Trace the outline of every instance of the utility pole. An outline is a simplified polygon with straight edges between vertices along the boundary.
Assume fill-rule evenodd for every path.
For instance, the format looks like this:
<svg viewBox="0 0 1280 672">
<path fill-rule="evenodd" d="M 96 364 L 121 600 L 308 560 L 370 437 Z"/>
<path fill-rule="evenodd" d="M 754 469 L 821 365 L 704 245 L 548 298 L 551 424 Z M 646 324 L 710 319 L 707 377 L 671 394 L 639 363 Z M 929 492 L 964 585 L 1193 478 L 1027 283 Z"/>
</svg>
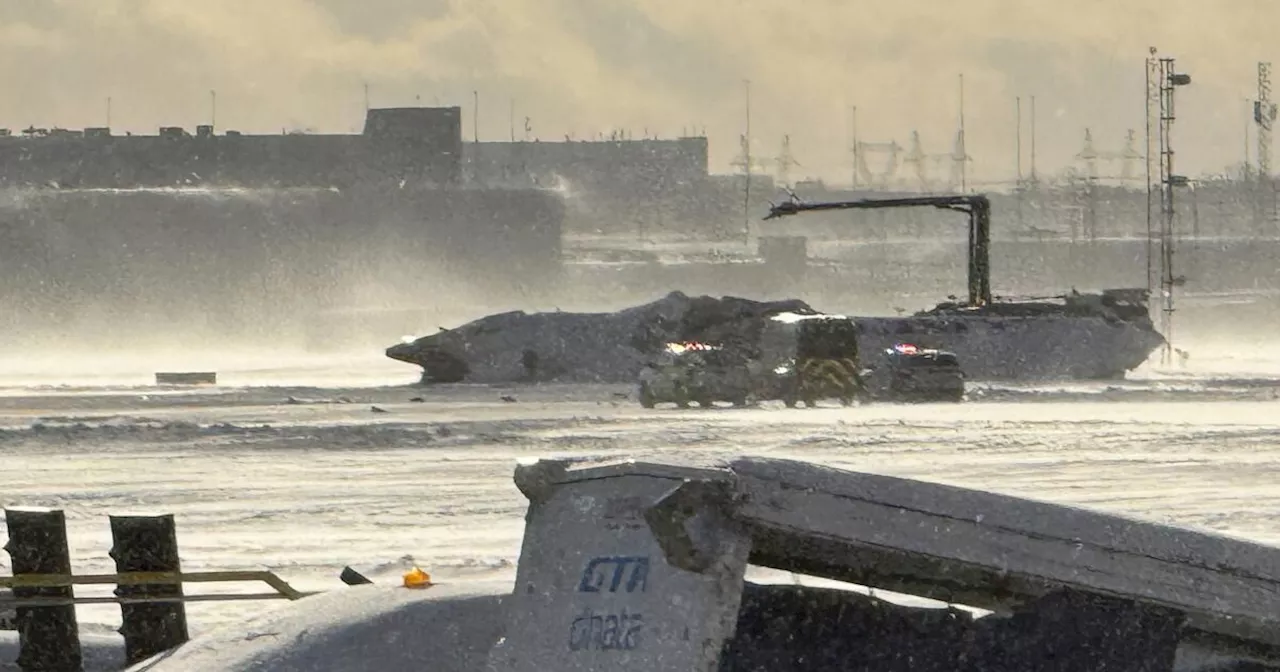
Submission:
<svg viewBox="0 0 1280 672">
<path fill-rule="evenodd" d="M 364 107 L 366 115 L 370 108 L 370 104 L 369 85 L 367 82 L 363 82 L 364 103 Z"/>
<path fill-rule="evenodd" d="M 211 129 L 216 129 L 216 111 L 217 107 L 216 98 L 216 90 L 210 90 L 210 121 Z"/>
<path fill-rule="evenodd" d="M 509 116 L 510 140 L 513 144 L 515 141 L 515 129 L 514 125 L 515 119 L 515 100 L 513 97 L 510 101 Z"/>
<path fill-rule="evenodd" d="M 478 128 L 478 114 L 479 106 L 478 91 L 473 89 L 473 141 L 478 145 L 479 141 Z"/>
</svg>

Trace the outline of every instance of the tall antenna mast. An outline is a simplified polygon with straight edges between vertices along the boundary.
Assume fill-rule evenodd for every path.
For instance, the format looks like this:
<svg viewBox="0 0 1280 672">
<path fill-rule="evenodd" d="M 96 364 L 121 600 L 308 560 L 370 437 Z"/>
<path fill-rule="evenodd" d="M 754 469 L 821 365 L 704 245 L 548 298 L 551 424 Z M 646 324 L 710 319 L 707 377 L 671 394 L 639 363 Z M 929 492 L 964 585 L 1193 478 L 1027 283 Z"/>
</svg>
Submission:
<svg viewBox="0 0 1280 672">
<path fill-rule="evenodd" d="M 210 90 L 210 124 L 212 128 L 216 128 L 216 113 L 217 107 L 216 90 Z"/>
<path fill-rule="evenodd" d="M 1252 103 L 1247 97 L 1244 101 L 1246 106 L 1246 110 L 1243 139 L 1244 143 L 1243 148 L 1244 148 L 1242 169 L 1242 178 L 1247 184 L 1252 178 L 1251 164 L 1250 133 L 1250 128 L 1252 124 L 1251 117 Z"/>
<path fill-rule="evenodd" d="M 1257 67 L 1257 77 L 1258 97 L 1254 106 L 1255 123 L 1258 125 L 1257 140 L 1258 145 L 1256 155 L 1259 172 L 1264 179 L 1270 174 L 1271 138 L 1272 122 L 1275 118 L 1275 105 L 1270 102 L 1270 70 L 1271 64 L 1267 62 L 1258 62 Z"/>
<path fill-rule="evenodd" d="M 1030 180 L 1034 185 L 1037 181 L 1036 164 L 1036 98 L 1034 95 L 1030 97 Z"/>
<path fill-rule="evenodd" d="M 859 185 L 859 148 L 857 118 L 857 106 L 851 106 L 851 128 L 852 146 L 851 148 L 853 160 L 852 175 L 852 185 L 855 190 Z"/>
<path fill-rule="evenodd" d="M 370 107 L 369 84 L 366 81 L 363 84 L 364 102 L 364 106 L 366 113 L 369 111 Z"/>
<path fill-rule="evenodd" d="M 959 169 L 961 193 L 967 192 L 967 181 L 966 172 L 967 154 L 965 142 L 964 92 L 964 77 L 962 73 L 959 76 L 959 131 L 957 159 L 960 163 Z"/>
<path fill-rule="evenodd" d="M 515 141 L 515 102 L 514 98 L 510 98 L 509 115 L 510 140 L 513 144 Z"/>
<path fill-rule="evenodd" d="M 1016 119 L 1015 138 L 1015 165 L 1016 185 L 1020 186 L 1023 178 L 1022 171 L 1021 156 L 1022 152 L 1021 139 L 1021 96 L 1015 98 L 1015 115 Z"/>
<path fill-rule="evenodd" d="M 108 97 L 106 101 L 106 127 L 110 130 L 112 119 L 112 98 Z"/>
<path fill-rule="evenodd" d="M 1159 210 L 1155 203 L 1156 192 L 1155 186 L 1161 171 L 1158 167 L 1153 171 L 1154 162 L 1160 161 L 1158 137 L 1153 131 L 1159 128 L 1159 112 L 1161 104 L 1161 71 L 1156 55 L 1156 47 L 1149 47 L 1150 56 L 1145 60 L 1146 82 L 1146 153 L 1147 211 L 1147 235 L 1145 249 L 1147 288 L 1149 294 L 1154 291 L 1156 282 L 1153 261 L 1153 252 L 1155 232 L 1155 217 Z"/>
<path fill-rule="evenodd" d="M 478 126 L 478 114 L 479 106 L 478 91 L 473 89 L 473 141 L 477 144 L 479 143 Z"/>
<path fill-rule="evenodd" d="M 1256 158 L 1258 183 L 1258 224 L 1274 221 L 1276 217 L 1276 201 L 1272 179 L 1270 162 L 1272 143 L 1271 137 L 1272 125 L 1277 116 L 1277 107 L 1270 99 L 1270 72 L 1271 66 L 1270 62 L 1259 62 L 1257 66 L 1257 75 L 1258 97 L 1254 104 L 1254 120 L 1257 126 L 1256 138 L 1257 142 Z"/>
<path fill-rule="evenodd" d="M 1015 165 L 1016 177 L 1014 190 L 1015 196 L 1017 222 L 1020 230 L 1024 224 L 1023 199 L 1024 183 L 1022 169 L 1022 138 L 1021 133 L 1022 127 L 1021 104 L 1021 97 L 1017 96 L 1015 100 L 1015 115 L 1016 119 L 1015 140 Z"/>
<path fill-rule="evenodd" d="M 1172 147 L 1172 129 L 1175 118 L 1174 94 L 1177 87 L 1191 84 L 1190 75 L 1176 72 L 1174 58 L 1156 58 L 1156 50 L 1152 47 L 1148 73 L 1155 75 L 1158 83 L 1159 130 L 1157 140 L 1160 162 L 1161 205 L 1160 259 L 1161 290 L 1163 295 L 1162 324 L 1165 340 L 1165 345 L 1162 352 L 1162 364 L 1169 365 L 1173 358 L 1173 333 L 1174 293 L 1175 287 L 1182 285 L 1185 280 L 1174 275 L 1175 221 L 1175 188 L 1189 184 L 1188 178 L 1174 173 L 1174 151 Z"/>
<path fill-rule="evenodd" d="M 745 107 L 745 132 L 743 145 L 744 155 L 745 186 L 744 191 L 744 238 L 746 244 L 750 245 L 750 215 L 751 165 L 752 161 L 751 152 L 750 79 L 744 79 Z"/>
</svg>

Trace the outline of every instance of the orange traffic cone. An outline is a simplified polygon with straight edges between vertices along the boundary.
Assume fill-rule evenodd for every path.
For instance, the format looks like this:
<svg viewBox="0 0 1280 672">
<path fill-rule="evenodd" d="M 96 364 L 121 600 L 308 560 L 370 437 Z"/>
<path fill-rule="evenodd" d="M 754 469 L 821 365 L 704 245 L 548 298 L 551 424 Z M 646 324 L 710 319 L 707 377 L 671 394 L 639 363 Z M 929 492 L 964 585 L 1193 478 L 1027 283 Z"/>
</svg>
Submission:
<svg viewBox="0 0 1280 672">
<path fill-rule="evenodd" d="M 415 566 L 414 568 L 403 575 L 403 586 L 409 588 L 420 589 L 427 588 L 433 585 L 430 575 L 423 570 Z"/>
</svg>

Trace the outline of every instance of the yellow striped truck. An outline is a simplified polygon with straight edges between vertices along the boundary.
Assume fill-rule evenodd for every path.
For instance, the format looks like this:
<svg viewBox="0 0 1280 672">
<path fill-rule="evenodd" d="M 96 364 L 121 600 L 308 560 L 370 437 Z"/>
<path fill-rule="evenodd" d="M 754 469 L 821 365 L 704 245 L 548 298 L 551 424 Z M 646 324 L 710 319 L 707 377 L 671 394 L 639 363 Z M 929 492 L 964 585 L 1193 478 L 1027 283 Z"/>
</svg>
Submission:
<svg viewBox="0 0 1280 672">
<path fill-rule="evenodd" d="M 707 407 L 720 400 L 739 406 L 766 400 L 781 400 L 788 408 L 803 404 L 812 408 L 821 400 L 837 400 L 845 406 L 874 401 L 961 401 L 964 396 L 964 377 L 955 354 L 901 343 L 884 351 L 869 365 L 860 359 L 857 323 L 850 317 L 815 313 L 781 313 L 770 316 L 751 330 L 752 338 L 730 344 L 698 343 L 670 343 L 663 354 L 640 374 L 639 399 L 647 409 L 668 401 L 684 409 L 694 404 Z"/>
</svg>

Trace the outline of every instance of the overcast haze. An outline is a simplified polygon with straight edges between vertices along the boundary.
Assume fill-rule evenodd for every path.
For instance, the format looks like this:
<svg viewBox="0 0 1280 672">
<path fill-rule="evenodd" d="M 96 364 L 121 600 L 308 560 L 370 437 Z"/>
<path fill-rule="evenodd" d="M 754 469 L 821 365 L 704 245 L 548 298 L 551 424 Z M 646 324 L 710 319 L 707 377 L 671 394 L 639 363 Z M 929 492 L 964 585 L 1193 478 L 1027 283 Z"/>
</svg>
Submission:
<svg viewBox="0 0 1280 672">
<path fill-rule="evenodd" d="M 788 132 L 801 173 L 848 181 L 849 105 L 857 104 L 862 140 L 907 139 L 918 128 L 929 152 L 947 152 L 957 124 L 957 74 L 965 74 L 968 139 L 976 179 L 1006 179 L 1013 173 L 1014 97 L 1037 95 L 1040 169 L 1060 169 L 1079 148 L 1083 127 L 1092 126 L 1099 149 L 1120 149 L 1126 127 L 1143 132 L 1143 60 L 1153 44 L 1193 75 L 1194 85 L 1181 90 L 1175 139 L 1183 172 L 1195 174 L 1241 161 L 1247 98 L 1255 93 L 1256 62 L 1277 56 L 1280 3 L 1266 0 L 1079 0 L 1068 3 L 1003 0 L 884 2 L 836 0 L 239 0 L 4 0 L 0 3 L 1 127 L 102 125 L 110 95 L 115 129 L 151 133 L 160 125 L 194 126 L 209 121 L 209 89 L 218 90 L 217 126 L 251 132 L 279 132 L 283 127 L 342 133 L 360 128 L 365 80 L 374 106 L 462 104 L 465 134 L 471 136 L 471 90 L 480 90 L 480 139 L 509 137 L 509 100 L 515 99 L 519 127 L 528 115 L 534 135 L 544 140 L 587 137 L 619 127 L 671 137 L 696 124 L 711 136 L 713 170 L 727 171 L 743 126 L 743 79 L 752 80 L 753 136 L 759 153 L 772 154 Z"/>
</svg>

